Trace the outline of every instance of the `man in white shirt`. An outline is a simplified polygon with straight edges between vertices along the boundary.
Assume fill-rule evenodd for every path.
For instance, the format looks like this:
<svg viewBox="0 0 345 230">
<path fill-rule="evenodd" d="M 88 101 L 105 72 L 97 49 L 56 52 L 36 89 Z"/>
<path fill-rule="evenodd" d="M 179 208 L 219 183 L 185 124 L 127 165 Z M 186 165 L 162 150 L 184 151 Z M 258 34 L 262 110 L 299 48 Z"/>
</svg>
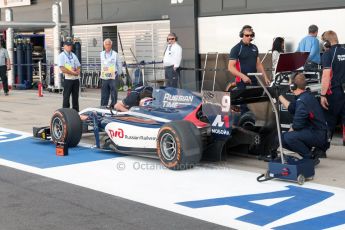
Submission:
<svg viewBox="0 0 345 230">
<path fill-rule="evenodd" d="M 177 88 L 178 87 L 179 77 L 180 77 L 179 70 L 182 58 L 182 50 L 181 46 L 177 43 L 177 37 L 175 33 L 170 33 L 167 38 L 168 46 L 167 46 L 164 54 L 163 63 L 165 71 L 166 86 L 169 87 L 173 87 Z"/>
<path fill-rule="evenodd" d="M 112 42 L 110 38 L 105 39 L 103 44 L 105 50 L 100 53 L 101 63 L 101 74 L 100 78 L 102 79 L 101 98 L 101 106 L 108 106 L 109 96 L 111 97 L 111 102 L 110 106 L 113 108 L 117 101 L 117 86 L 116 81 L 117 81 L 116 77 L 122 74 L 122 63 L 120 58 L 117 52 L 112 49 Z"/>
<path fill-rule="evenodd" d="M 79 112 L 79 92 L 80 80 L 79 82 L 80 74 L 80 63 L 76 55 L 72 52 L 73 44 L 72 40 L 66 40 L 64 43 L 64 51 L 60 53 L 58 67 L 59 65 L 60 71 L 65 75 L 64 83 L 63 88 L 64 86 L 63 95 L 63 108 L 70 108 L 70 97 L 72 94 L 72 108 Z"/>
</svg>

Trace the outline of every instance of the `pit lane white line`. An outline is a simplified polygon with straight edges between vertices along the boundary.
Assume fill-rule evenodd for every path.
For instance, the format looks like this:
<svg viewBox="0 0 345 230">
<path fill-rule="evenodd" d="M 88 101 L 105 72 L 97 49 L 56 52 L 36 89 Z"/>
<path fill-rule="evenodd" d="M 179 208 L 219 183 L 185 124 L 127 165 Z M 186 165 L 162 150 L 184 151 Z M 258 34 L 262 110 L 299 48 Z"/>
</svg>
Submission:
<svg viewBox="0 0 345 230">
<path fill-rule="evenodd" d="M 203 164 L 193 169 L 184 171 L 172 171 L 166 169 L 156 160 L 134 157 L 123 157 L 112 159 L 45 169 L 41 169 L 0 159 L 0 163 L 7 166 L 37 174 L 117 196 L 156 207 L 172 211 L 181 214 L 201 219 L 210 222 L 238 229 L 267 229 L 335 212 L 344 210 L 343 200 L 345 200 L 345 189 L 308 182 L 302 187 L 331 192 L 336 194 L 328 199 L 287 216 L 262 227 L 236 220 L 240 216 L 250 213 L 251 211 L 226 205 L 197 209 L 193 209 L 176 204 L 177 202 L 243 195 L 257 193 L 264 193 L 285 190 L 290 183 L 279 181 L 270 181 L 258 184 L 255 180 L 258 174 L 232 169 L 227 165 L 219 166 L 219 164 Z M 344 229 L 345 225 L 341 225 L 331 229 Z M 271 204 L 279 201 L 270 200 Z M 24 132 L 15 132 L 19 134 Z"/>
</svg>

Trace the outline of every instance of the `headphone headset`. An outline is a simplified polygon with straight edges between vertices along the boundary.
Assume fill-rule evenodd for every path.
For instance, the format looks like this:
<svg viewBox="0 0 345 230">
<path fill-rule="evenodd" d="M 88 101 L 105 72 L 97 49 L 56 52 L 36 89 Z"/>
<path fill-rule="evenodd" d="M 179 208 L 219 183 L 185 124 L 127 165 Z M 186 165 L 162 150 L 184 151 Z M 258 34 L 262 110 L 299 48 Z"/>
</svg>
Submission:
<svg viewBox="0 0 345 230">
<path fill-rule="evenodd" d="M 296 88 L 298 88 L 296 83 L 292 82 L 294 83 L 292 83 L 289 85 L 290 91 L 294 91 L 298 89 Z"/>
<path fill-rule="evenodd" d="M 325 48 L 331 48 L 331 44 L 328 40 L 324 40 L 323 45 Z"/>
<path fill-rule="evenodd" d="M 239 34 L 239 35 L 242 39 L 244 35 L 244 30 L 248 29 L 252 31 L 253 37 L 255 37 L 255 32 L 254 32 L 252 27 L 250 25 L 246 25 L 244 26 L 243 26 Z"/>
<path fill-rule="evenodd" d="M 303 89 L 305 89 L 306 85 L 306 82 L 304 82 L 304 86 L 302 83 L 299 88 L 295 81 L 295 77 L 300 73 L 295 73 L 292 77 L 292 83 L 289 85 L 290 91 L 294 91 L 298 89 L 298 88 Z"/>
<path fill-rule="evenodd" d="M 167 43 L 169 41 L 168 38 L 170 36 L 171 36 L 175 37 L 175 41 L 178 41 L 178 38 L 175 33 L 170 33 L 167 38 Z"/>
</svg>

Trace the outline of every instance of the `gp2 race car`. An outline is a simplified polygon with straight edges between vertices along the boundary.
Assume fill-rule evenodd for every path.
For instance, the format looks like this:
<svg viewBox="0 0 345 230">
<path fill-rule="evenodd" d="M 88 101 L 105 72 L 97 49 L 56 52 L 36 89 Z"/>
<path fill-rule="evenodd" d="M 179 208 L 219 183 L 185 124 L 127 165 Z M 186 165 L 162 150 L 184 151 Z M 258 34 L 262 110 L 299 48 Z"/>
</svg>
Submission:
<svg viewBox="0 0 345 230">
<path fill-rule="evenodd" d="M 227 153 L 241 146 L 247 152 L 257 154 L 267 154 L 271 144 L 271 137 L 276 131 L 275 123 L 271 106 L 266 95 L 261 87 L 249 87 L 245 90 L 232 90 L 231 92 L 203 91 L 202 95 L 188 90 L 172 88 L 160 88 L 153 91 L 153 101 L 150 105 L 141 107 L 137 106 L 133 107 L 127 112 L 118 112 L 110 109 L 99 107 L 84 109 L 78 113 L 71 109 L 60 109 L 54 112 L 49 127 L 39 127 L 33 129 L 33 136 L 45 139 L 50 139 L 55 143 L 63 143 L 70 147 L 77 146 L 81 139 L 83 133 L 94 133 L 96 147 L 130 155 L 138 155 L 159 158 L 163 165 L 170 169 L 178 170 L 190 168 L 202 159 L 214 161 L 224 160 Z M 239 109 L 239 104 L 247 104 L 249 112 L 242 114 Z"/>
</svg>

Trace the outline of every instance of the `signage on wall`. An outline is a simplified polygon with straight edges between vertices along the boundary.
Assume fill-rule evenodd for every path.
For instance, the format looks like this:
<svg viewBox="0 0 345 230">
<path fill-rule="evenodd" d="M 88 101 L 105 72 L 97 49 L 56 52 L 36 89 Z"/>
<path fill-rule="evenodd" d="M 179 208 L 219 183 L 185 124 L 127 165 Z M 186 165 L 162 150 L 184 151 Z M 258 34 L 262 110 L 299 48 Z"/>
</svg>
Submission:
<svg viewBox="0 0 345 230">
<path fill-rule="evenodd" d="M 0 8 L 14 7 L 18 6 L 22 6 L 31 5 L 31 0 L 0 0 Z"/>
</svg>

